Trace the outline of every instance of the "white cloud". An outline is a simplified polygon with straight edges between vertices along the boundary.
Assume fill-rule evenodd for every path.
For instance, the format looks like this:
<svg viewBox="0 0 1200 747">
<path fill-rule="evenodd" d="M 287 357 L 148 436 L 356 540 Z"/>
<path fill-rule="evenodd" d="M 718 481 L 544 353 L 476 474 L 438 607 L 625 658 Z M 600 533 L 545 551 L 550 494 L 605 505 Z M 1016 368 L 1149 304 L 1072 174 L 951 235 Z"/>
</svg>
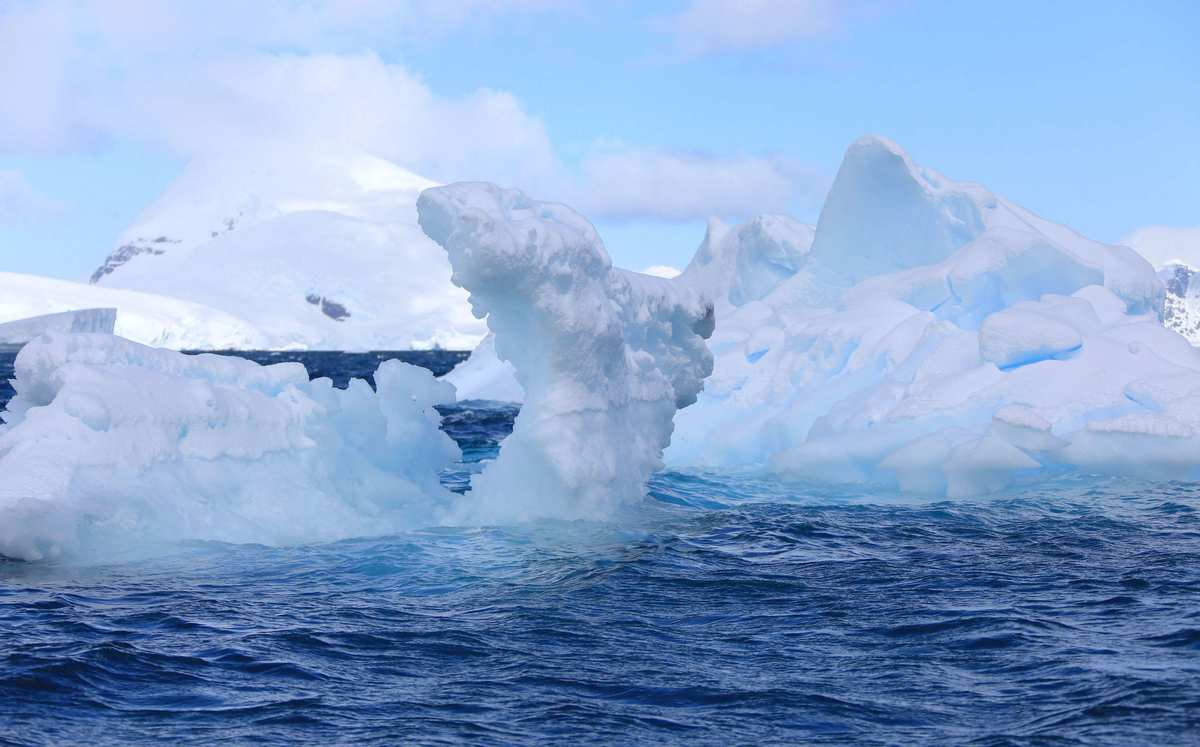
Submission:
<svg viewBox="0 0 1200 747">
<path fill-rule="evenodd" d="M 0 1 L 0 151 L 65 150 L 109 137 L 165 146 L 186 157 L 252 150 L 256 143 L 295 145 L 296 154 L 355 148 L 388 159 L 434 180 L 480 179 L 517 186 L 543 198 L 564 199 L 598 218 L 676 221 L 787 210 L 797 181 L 776 159 L 748 155 L 725 157 L 602 143 L 592 149 L 576 172 L 564 166 L 542 122 L 511 93 L 486 89 L 450 97 L 439 95 L 408 69 L 361 50 L 405 34 L 435 35 L 498 13 L 531 12 L 573 5 L 575 0 L 283 0 L 246 3 L 241 0 L 40 0 Z"/>
<path fill-rule="evenodd" d="M 598 216 L 617 219 L 650 218 L 669 220 L 703 219 L 712 216 L 748 216 L 756 213 L 786 210 L 794 195 L 795 185 L 780 164 L 770 159 L 752 156 L 726 157 L 669 153 L 664 151 L 608 148 L 587 157 L 582 166 L 582 193 L 578 199 L 585 210 Z"/>
<path fill-rule="evenodd" d="M 675 35 L 680 49 L 687 54 L 700 55 L 733 52 L 778 45 L 787 42 L 824 37 L 836 32 L 848 22 L 871 13 L 882 4 L 882 0 L 746 0 L 691 0 L 679 13 L 665 20 L 664 27 Z"/>
<path fill-rule="evenodd" d="M 1160 267 L 1174 260 L 1182 261 L 1194 267 L 1200 267 L 1200 226 L 1190 227 L 1147 226 L 1139 229 L 1122 238 L 1120 243 L 1132 247 L 1140 253 L 1156 267 Z"/>
<path fill-rule="evenodd" d="M 0 0 L 0 150 L 59 149 L 112 133 L 105 128 L 111 121 L 93 121 L 97 102 L 139 110 L 151 108 L 158 102 L 150 99 L 114 100 L 114 87 L 137 91 L 132 84 L 154 70 L 175 75 L 174 84 L 182 88 L 192 84 L 191 74 L 213 73 L 211 62 L 285 51 L 301 54 L 340 54 L 407 43 L 419 44 L 500 14 L 569 7 L 575 0 L 260 0 L 25 0 Z"/>
<path fill-rule="evenodd" d="M 265 141 L 295 143 L 300 158 L 304 150 L 355 148 L 386 158 L 434 179 L 500 179 L 520 183 L 542 183 L 554 177 L 559 165 L 542 123 L 527 113 L 511 94 L 483 89 L 458 97 L 440 97 L 405 68 L 383 62 L 378 56 L 369 53 L 358 55 L 256 55 L 222 59 L 184 68 L 157 68 L 129 77 L 108 99 L 94 102 L 91 116 L 108 130 L 162 143 L 185 155 L 219 153 L 235 145 Z"/>
<path fill-rule="evenodd" d="M 0 224 L 20 222 L 52 214 L 62 208 L 59 203 L 42 195 L 32 187 L 21 172 L 13 170 L 0 170 Z"/>
</svg>

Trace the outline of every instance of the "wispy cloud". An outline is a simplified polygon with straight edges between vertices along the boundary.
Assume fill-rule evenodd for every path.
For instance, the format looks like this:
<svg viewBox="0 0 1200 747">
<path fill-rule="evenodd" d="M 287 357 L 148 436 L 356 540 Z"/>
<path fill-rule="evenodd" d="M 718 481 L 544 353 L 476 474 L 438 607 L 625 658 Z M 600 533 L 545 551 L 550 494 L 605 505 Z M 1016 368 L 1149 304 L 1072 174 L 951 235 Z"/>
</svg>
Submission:
<svg viewBox="0 0 1200 747">
<path fill-rule="evenodd" d="M 682 53 L 693 56 L 743 51 L 826 37 L 839 31 L 849 23 L 871 15 L 887 4 L 887 0 L 690 0 L 680 12 L 663 20 L 662 27 L 674 35 L 678 48 Z"/>
<path fill-rule="evenodd" d="M 1121 239 L 1121 243 L 1135 249 L 1157 267 L 1178 260 L 1195 267 L 1200 267 L 1200 226 L 1190 227 L 1148 226 L 1136 230 Z"/>
<path fill-rule="evenodd" d="M 509 92 L 485 89 L 452 96 L 439 95 L 411 70 L 369 50 L 405 33 L 436 36 L 499 14 L 536 13 L 575 7 L 577 0 L 313 0 L 246 3 L 232 0 L 16 0 L 0 8 L 0 152 L 60 151 L 107 138 L 132 140 L 168 148 L 186 158 L 252 151 L 256 143 L 293 145 L 299 159 L 308 153 L 354 149 L 385 158 L 437 181 L 479 179 L 517 186 L 543 197 L 566 199 L 597 218 L 677 221 L 786 210 L 804 179 L 781 160 L 761 155 L 701 154 L 606 142 L 594 146 L 577 169 L 564 164 L 542 121 Z"/>
<path fill-rule="evenodd" d="M 599 217 L 618 219 L 655 219 L 673 221 L 703 219 L 712 216 L 748 216 L 757 212 L 786 210 L 796 193 L 796 184 L 783 163 L 765 157 L 747 156 L 728 157 L 628 148 L 609 144 L 590 155 L 583 161 L 580 203 L 586 211 Z"/>
<path fill-rule="evenodd" d="M 132 113 L 152 112 L 160 102 L 150 99 L 121 100 L 120 93 L 138 92 L 137 85 L 156 71 L 161 78 L 173 74 L 175 86 L 188 88 L 194 75 L 211 74 L 213 61 L 282 53 L 343 55 L 410 42 L 423 42 L 503 14 L 539 12 L 574 6 L 573 0 L 265 0 L 256 3 L 233 0 L 3 0 L 0 11 L 0 150 L 59 149 L 111 134 L 112 117 L 97 118 L 122 105 Z"/>
<path fill-rule="evenodd" d="M 61 203 L 39 193 L 27 180 L 21 172 L 14 170 L 0 170 L 0 224 L 22 222 L 55 214 L 62 209 Z"/>
</svg>

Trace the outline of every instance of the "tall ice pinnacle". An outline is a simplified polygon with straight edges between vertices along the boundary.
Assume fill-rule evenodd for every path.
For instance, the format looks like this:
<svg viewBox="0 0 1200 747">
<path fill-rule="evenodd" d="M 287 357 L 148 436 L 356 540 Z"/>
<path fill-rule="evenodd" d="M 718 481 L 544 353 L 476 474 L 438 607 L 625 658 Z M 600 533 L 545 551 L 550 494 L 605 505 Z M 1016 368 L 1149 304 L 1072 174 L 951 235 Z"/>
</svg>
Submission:
<svg viewBox="0 0 1200 747">
<path fill-rule="evenodd" d="M 477 520 L 509 520 L 542 516 L 595 517 L 643 495 L 648 477 L 661 466 L 662 451 L 670 442 L 675 411 L 693 403 L 712 369 L 712 357 L 704 342 L 715 328 L 711 302 L 686 284 L 614 268 L 596 230 L 580 215 L 564 205 L 533 201 L 520 192 L 482 183 L 459 183 L 424 191 L 418 201 L 419 223 L 428 236 L 447 250 L 455 283 L 468 291 L 474 315 L 487 318 L 499 357 L 512 363 L 526 395 L 525 404 L 495 463 L 473 481 L 471 510 Z"/>
</svg>

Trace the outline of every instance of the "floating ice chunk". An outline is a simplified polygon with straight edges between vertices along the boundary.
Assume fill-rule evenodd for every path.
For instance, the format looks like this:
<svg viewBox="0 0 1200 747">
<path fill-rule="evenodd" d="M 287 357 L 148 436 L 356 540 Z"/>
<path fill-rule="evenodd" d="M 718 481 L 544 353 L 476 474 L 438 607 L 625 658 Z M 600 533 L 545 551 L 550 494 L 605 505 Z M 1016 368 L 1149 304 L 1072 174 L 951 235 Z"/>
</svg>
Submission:
<svg viewBox="0 0 1200 747">
<path fill-rule="evenodd" d="M 8 404 L 0 439 L 0 555 L 31 560 L 147 543 L 191 539 L 288 544 L 385 533 L 435 520 L 452 497 L 438 482 L 438 469 L 459 457 L 457 447 L 440 429 L 434 404 L 455 400 L 453 388 L 424 370 L 395 361 L 383 363 L 376 374 L 378 395 L 364 381 L 354 380 L 347 390 L 334 389 L 327 378 L 310 382 L 303 366 L 291 362 L 264 367 L 241 359 L 211 355 L 192 356 L 147 347 L 107 334 L 45 336 L 26 345 L 16 359 L 15 398 Z"/>
<path fill-rule="evenodd" d="M 420 225 L 449 255 L 455 283 L 468 290 L 475 315 L 487 318 L 499 359 L 512 362 L 526 401 L 496 461 L 472 482 L 473 517 L 479 520 L 505 520 L 541 516 L 597 516 L 644 494 L 646 480 L 661 464 L 661 452 L 670 442 L 675 411 L 693 403 L 713 363 L 704 341 L 713 331 L 712 303 L 685 283 L 614 269 L 598 235 L 584 218 L 566 206 L 534 201 L 517 191 L 486 184 L 467 183 L 426 190 L 418 201 Z"/>
</svg>

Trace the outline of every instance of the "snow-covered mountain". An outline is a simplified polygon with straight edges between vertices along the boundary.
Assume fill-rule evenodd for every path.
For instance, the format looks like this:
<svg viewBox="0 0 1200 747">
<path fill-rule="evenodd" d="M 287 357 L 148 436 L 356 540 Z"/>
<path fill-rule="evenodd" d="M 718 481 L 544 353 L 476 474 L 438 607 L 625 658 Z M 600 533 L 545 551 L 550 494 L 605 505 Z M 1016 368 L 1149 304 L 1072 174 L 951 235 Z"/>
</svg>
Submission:
<svg viewBox="0 0 1200 747">
<path fill-rule="evenodd" d="M 115 329 L 117 335 L 148 345 L 178 349 L 250 349 L 271 347 L 272 339 L 253 325 L 228 313 L 198 304 L 158 295 L 110 288 L 24 274 L 0 272 L 0 324 L 37 316 L 86 309 L 108 308 L 117 310 Z"/>
<path fill-rule="evenodd" d="M 416 227 L 415 200 L 422 190 L 435 184 L 384 160 L 359 153 L 297 153 L 284 147 L 270 148 L 198 160 L 124 234 L 91 279 L 98 286 L 156 293 L 199 303 L 242 318 L 269 337 L 271 346 L 319 349 L 400 349 L 430 347 L 471 347 L 483 336 L 484 325 L 470 314 L 465 293 L 452 285 L 446 255 Z"/>
<path fill-rule="evenodd" d="M 1200 345 L 1200 271 L 1181 262 L 1174 262 L 1159 268 L 1158 273 L 1164 284 L 1166 291 L 1163 315 L 1163 324 L 1182 335 L 1194 345 Z"/>
</svg>

